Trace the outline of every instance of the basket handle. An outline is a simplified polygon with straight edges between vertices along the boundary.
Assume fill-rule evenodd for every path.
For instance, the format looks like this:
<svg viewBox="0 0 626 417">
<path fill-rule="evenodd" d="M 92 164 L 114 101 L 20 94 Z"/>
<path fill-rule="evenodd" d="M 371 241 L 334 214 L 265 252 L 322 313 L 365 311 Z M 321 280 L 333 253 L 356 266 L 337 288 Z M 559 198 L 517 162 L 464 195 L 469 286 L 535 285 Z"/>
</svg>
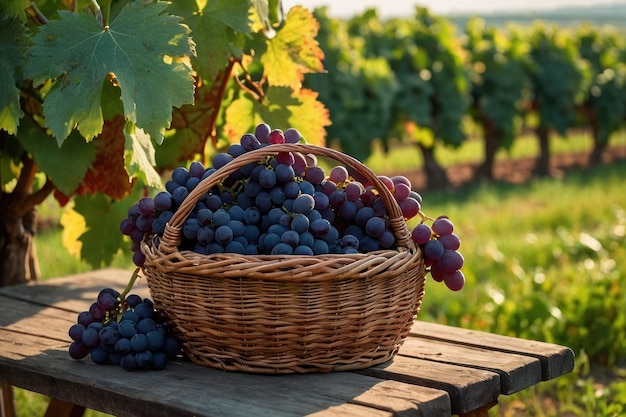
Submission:
<svg viewBox="0 0 626 417">
<path fill-rule="evenodd" d="M 181 242 L 182 236 L 182 226 L 197 202 L 203 195 L 228 176 L 247 164 L 259 161 L 261 158 L 281 152 L 297 152 L 305 154 L 313 154 L 329 158 L 341 163 L 355 170 L 375 187 L 386 206 L 390 219 L 390 227 L 396 238 L 397 246 L 415 250 L 415 245 L 412 240 L 400 207 L 389 189 L 384 185 L 373 171 L 358 160 L 350 156 L 329 148 L 305 144 L 273 144 L 251 151 L 238 156 L 203 180 L 191 191 L 166 225 L 164 234 L 161 240 L 159 247 L 162 252 L 167 254 L 176 252 Z"/>
</svg>

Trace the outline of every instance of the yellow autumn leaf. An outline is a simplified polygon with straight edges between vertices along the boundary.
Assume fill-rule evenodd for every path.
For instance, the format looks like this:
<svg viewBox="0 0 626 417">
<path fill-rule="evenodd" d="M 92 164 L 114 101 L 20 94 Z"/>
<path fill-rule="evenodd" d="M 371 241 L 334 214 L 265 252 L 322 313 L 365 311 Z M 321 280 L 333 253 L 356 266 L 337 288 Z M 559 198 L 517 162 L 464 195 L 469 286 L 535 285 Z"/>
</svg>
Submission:
<svg viewBox="0 0 626 417">
<path fill-rule="evenodd" d="M 277 31 L 276 36 L 267 40 L 267 52 L 262 56 L 261 60 L 266 72 L 269 86 L 285 86 L 295 89 L 300 89 L 304 74 L 323 71 L 323 64 L 324 54 L 315 38 L 318 32 L 319 24 L 311 12 L 300 6 L 294 6 L 288 13 L 284 26 Z"/>
<path fill-rule="evenodd" d="M 67 208 L 63 213 L 60 220 L 61 225 L 63 229 L 61 236 L 63 245 L 71 255 L 79 256 L 82 248 L 82 243 L 79 239 L 82 234 L 87 230 L 86 222 L 83 216 L 71 208 Z"/>
</svg>

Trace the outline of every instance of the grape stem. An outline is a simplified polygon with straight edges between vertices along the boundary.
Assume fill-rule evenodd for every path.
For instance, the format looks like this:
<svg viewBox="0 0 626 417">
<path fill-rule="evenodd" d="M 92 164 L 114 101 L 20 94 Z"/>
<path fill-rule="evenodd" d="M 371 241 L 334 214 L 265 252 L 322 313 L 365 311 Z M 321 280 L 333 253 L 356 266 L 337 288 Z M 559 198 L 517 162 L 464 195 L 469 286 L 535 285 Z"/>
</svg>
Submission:
<svg viewBox="0 0 626 417">
<path fill-rule="evenodd" d="M 91 4 L 94 10 L 94 13 L 101 27 L 104 27 L 103 15 L 100 6 L 96 0 L 91 0 Z"/>
<path fill-rule="evenodd" d="M 423 223 L 428 220 L 433 221 L 434 219 L 428 216 L 421 211 L 419 211 L 418 214 L 421 217 L 422 221 L 421 223 Z"/>
<path fill-rule="evenodd" d="M 39 10 L 34 1 L 31 1 L 29 6 L 27 9 L 28 14 L 32 16 L 37 22 L 37 23 L 42 25 L 48 23 L 48 20 L 44 14 Z"/>
<path fill-rule="evenodd" d="M 136 268 L 131 277 L 128 284 L 127 285 L 120 297 L 121 300 L 125 300 L 126 297 L 134 285 L 135 282 L 139 276 L 139 274 L 140 268 Z"/>
</svg>

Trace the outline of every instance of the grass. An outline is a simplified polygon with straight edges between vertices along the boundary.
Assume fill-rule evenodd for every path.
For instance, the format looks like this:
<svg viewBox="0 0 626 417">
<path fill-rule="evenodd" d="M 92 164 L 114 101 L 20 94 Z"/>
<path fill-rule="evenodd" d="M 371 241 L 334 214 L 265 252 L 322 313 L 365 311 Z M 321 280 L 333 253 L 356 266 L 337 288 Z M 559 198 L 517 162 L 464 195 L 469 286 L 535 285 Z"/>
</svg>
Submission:
<svg viewBox="0 0 626 417">
<path fill-rule="evenodd" d="M 584 170 L 574 170 L 561 179 L 550 178 L 536 179 L 524 184 L 485 183 L 460 189 L 425 193 L 423 209 L 431 217 L 446 213 L 454 222 L 456 230 L 462 239 L 461 251 L 465 258 L 466 288 L 454 294 L 443 285 L 429 280 L 419 319 L 561 344 L 571 347 L 576 355 L 576 368 L 571 374 L 546 382 L 520 393 L 500 398 L 500 405 L 490 411 L 490 416 L 516 417 L 521 416 L 553 417 L 560 416 L 617 416 L 626 413 L 626 300 L 626 193 L 622 192 L 626 161 Z M 89 266 L 60 250 L 61 238 L 58 228 L 52 228 L 36 237 L 43 277 L 51 277 L 89 270 Z M 384 160 L 391 160 L 400 172 L 409 162 L 414 169 L 415 157 L 404 150 L 394 151 L 391 157 L 374 156 L 370 165 L 377 172 L 387 173 Z M 456 156 L 441 153 L 440 159 L 445 164 L 477 161 L 478 146 L 467 143 Z M 509 157 L 532 156 L 534 140 L 529 138 L 515 145 Z M 562 142 L 569 152 L 584 145 L 588 151 L 590 140 L 582 136 Z M 44 402 L 33 394 L 17 389 L 18 404 Z M 116 259 L 116 266 L 131 269 L 129 255 L 121 253 Z M 624 145 L 626 141 L 623 134 L 611 140 L 613 144 Z M 52 215 L 60 209 L 52 205 L 42 209 Z M 20 416 L 32 415 L 27 408 Z"/>
<path fill-rule="evenodd" d="M 424 194 L 424 211 L 431 216 L 446 214 L 455 222 L 456 230 L 463 240 L 461 251 L 465 258 L 466 289 L 453 294 L 440 284 L 429 281 L 420 319 L 567 345 L 577 354 L 577 367 L 574 373 L 515 396 L 502 398 L 501 405 L 492 415 L 575 416 L 617 416 L 626 411 L 626 310 L 626 247 L 623 243 L 626 236 L 626 193 L 616 192 L 622 188 L 626 161 L 568 174 L 565 179 L 540 179 L 524 185 L 484 184 L 460 190 Z M 594 374 L 610 379 L 601 383 Z"/>
<path fill-rule="evenodd" d="M 423 164 L 422 155 L 416 146 L 404 144 L 392 143 L 390 152 L 383 156 L 380 145 L 375 145 L 374 154 L 364 162 L 375 172 L 389 174 L 420 168 Z M 457 164 L 478 163 L 484 159 L 483 141 L 478 139 L 466 140 L 459 148 L 437 147 L 435 151 L 435 156 L 438 162 L 444 167 Z M 575 131 L 566 138 L 555 135 L 551 137 L 550 147 L 552 153 L 588 152 L 592 146 L 592 138 L 589 133 L 582 131 Z M 537 138 L 531 135 L 525 135 L 516 139 L 510 149 L 500 149 L 496 155 L 496 159 L 501 161 L 518 158 L 535 157 L 539 151 Z M 611 146 L 626 146 L 626 131 L 620 131 L 612 136 L 609 142 Z"/>
</svg>

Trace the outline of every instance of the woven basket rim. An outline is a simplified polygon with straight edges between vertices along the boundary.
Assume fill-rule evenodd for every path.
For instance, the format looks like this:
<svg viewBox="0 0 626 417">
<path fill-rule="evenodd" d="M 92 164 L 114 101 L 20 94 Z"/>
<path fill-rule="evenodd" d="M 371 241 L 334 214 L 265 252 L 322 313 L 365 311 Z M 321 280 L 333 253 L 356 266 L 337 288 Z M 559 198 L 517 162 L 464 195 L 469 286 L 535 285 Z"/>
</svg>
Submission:
<svg viewBox="0 0 626 417">
<path fill-rule="evenodd" d="M 209 254 L 201 254 L 188 250 L 165 253 L 153 244 L 153 238 L 141 242 L 141 250 L 146 256 L 145 265 L 153 266 L 161 270 L 179 274 L 200 275 L 207 274 L 216 275 L 216 271 L 221 271 L 217 274 L 224 278 L 233 278 L 258 281 L 291 282 L 315 282 L 334 281 L 344 279 L 366 279 L 385 270 L 391 265 L 395 265 L 396 273 L 414 263 L 422 256 L 419 248 L 401 248 L 381 250 L 366 253 L 344 254 L 326 254 L 313 256 L 301 255 L 249 255 L 229 253 Z M 367 272 L 356 273 L 356 271 L 367 267 Z M 256 265 L 254 272 L 251 271 L 251 265 Z"/>
</svg>

